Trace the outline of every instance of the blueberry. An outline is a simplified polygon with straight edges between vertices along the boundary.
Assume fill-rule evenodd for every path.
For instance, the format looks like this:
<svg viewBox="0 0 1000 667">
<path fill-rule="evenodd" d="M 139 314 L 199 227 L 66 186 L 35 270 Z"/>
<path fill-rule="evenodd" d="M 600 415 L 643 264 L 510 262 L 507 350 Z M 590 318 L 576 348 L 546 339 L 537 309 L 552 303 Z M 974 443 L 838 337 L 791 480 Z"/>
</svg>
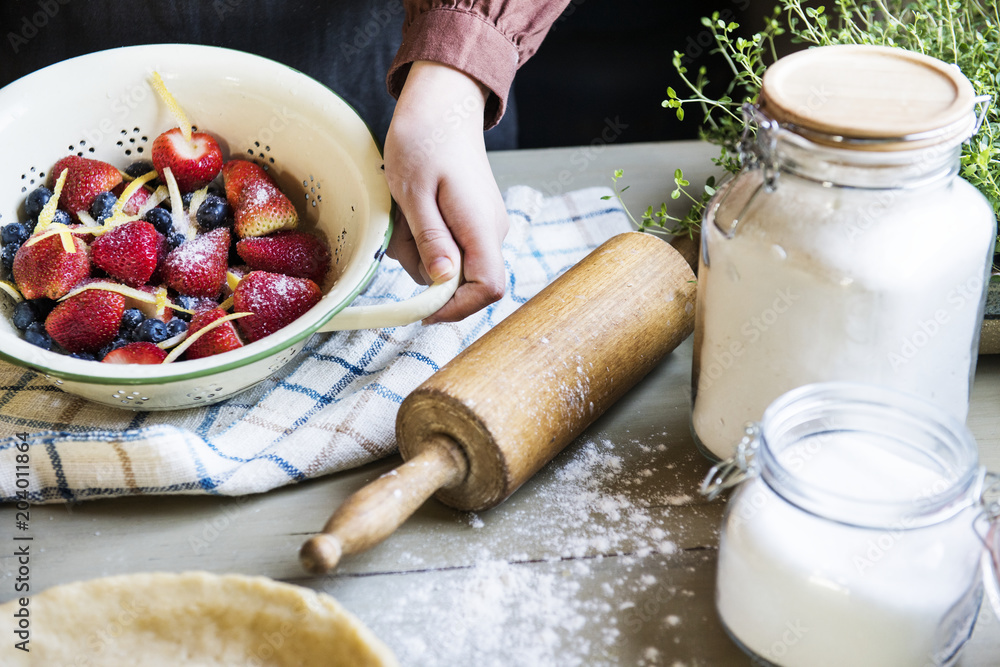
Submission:
<svg viewBox="0 0 1000 667">
<path fill-rule="evenodd" d="M 172 338 L 187 331 L 189 325 L 183 320 L 176 317 L 167 322 L 167 337 Z"/>
<path fill-rule="evenodd" d="M 204 301 L 202 298 L 185 295 L 178 295 L 173 301 L 182 308 L 192 311 L 196 311 L 199 306 L 203 307 Z M 179 311 L 174 311 L 174 318 L 181 318 L 188 321 L 191 317 L 190 314 Z"/>
<path fill-rule="evenodd" d="M 137 326 L 144 320 L 144 315 L 139 309 L 131 308 L 124 311 L 120 324 L 119 335 L 124 338 L 129 338 L 132 334 Z"/>
<path fill-rule="evenodd" d="M 187 238 L 184 234 L 180 233 L 173 233 L 168 236 L 168 244 L 171 250 L 176 248 L 185 242 Z"/>
<path fill-rule="evenodd" d="M 186 210 L 189 206 L 194 194 L 193 190 L 192 192 L 187 192 L 182 195 L 182 204 Z"/>
<path fill-rule="evenodd" d="M 31 302 L 39 319 L 45 319 L 58 303 L 54 300 L 42 297 L 42 298 L 33 299 Z"/>
<path fill-rule="evenodd" d="M 134 179 L 144 175 L 149 172 L 155 170 L 153 165 L 150 161 L 140 160 L 131 163 L 125 170 L 125 174 Z"/>
<path fill-rule="evenodd" d="M 145 214 L 144 219 L 155 227 L 157 231 L 165 236 L 169 237 L 172 231 L 172 216 L 170 212 L 163 208 L 157 207 L 150 210 Z"/>
<path fill-rule="evenodd" d="M 72 219 L 69 214 L 69 213 L 61 209 L 57 209 L 54 215 L 52 220 L 53 224 L 58 223 L 66 225 L 72 224 Z"/>
<path fill-rule="evenodd" d="M 21 245 L 5 244 L 0 252 L 0 263 L 8 272 L 12 271 L 15 256 Z"/>
<path fill-rule="evenodd" d="M 91 353 L 87 352 L 74 352 L 69 355 L 69 357 L 82 360 L 91 361 L 95 361 L 97 360 L 95 355 Z"/>
<path fill-rule="evenodd" d="M 134 340 L 138 342 L 146 342 L 159 343 L 168 338 L 167 328 L 166 324 L 159 320 L 151 318 L 145 320 L 134 329 L 133 336 Z"/>
<path fill-rule="evenodd" d="M 39 318 L 34 307 L 30 301 L 23 301 L 16 304 L 13 312 L 12 321 L 15 327 L 20 330 L 24 331 Z"/>
<path fill-rule="evenodd" d="M 131 342 L 127 339 L 119 337 L 102 348 L 95 355 L 97 360 L 104 360 L 102 359 L 113 350 L 123 347 Z"/>
<path fill-rule="evenodd" d="M 28 239 L 31 233 L 25 225 L 20 223 L 11 223 L 4 226 L 0 230 L 0 242 L 5 245 L 10 244 L 21 245 Z"/>
<path fill-rule="evenodd" d="M 40 186 L 28 194 L 25 200 L 25 213 L 28 218 L 36 218 L 44 206 L 52 196 L 52 191 L 46 187 Z"/>
<path fill-rule="evenodd" d="M 99 222 L 103 221 L 111 215 L 118 197 L 111 192 L 102 192 L 95 197 L 90 207 L 89 211 L 92 217 Z"/>
<path fill-rule="evenodd" d="M 52 345 L 52 341 L 45 329 L 43 324 L 39 322 L 34 322 L 27 327 L 24 336 L 26 341 L 31 344 L 42 348 L 46 350 L 51 350 Z"/>
<path fill-rule="evenodd" d="M 198 209 L 196 215 L 198 226 L 204 231 L 215 229 L 228 225 L 231 213 L 231 209 L 227 201 L 221 197 L 209 194 Z"/>
</svg>

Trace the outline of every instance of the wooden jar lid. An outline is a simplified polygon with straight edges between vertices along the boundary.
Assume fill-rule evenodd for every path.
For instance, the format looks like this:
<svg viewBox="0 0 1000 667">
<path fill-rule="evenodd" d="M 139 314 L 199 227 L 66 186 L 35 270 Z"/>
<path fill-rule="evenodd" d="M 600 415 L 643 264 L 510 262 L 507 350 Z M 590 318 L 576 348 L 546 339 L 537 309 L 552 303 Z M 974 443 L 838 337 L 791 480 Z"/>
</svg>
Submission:
<svg viewBox="0 0 1000 667">
<path fill-rule="evenodd" d="M 901 150 L 967 139 L 974 127 L 976 95 L 972 85 L 957 67 L 925 55 L 897 48 L 867 45 L 838 45 L 813 48 L 786 56 L 766 69 L 758 106 L 770 118 L 817 143 L 872 150 Z"/>
</svg>

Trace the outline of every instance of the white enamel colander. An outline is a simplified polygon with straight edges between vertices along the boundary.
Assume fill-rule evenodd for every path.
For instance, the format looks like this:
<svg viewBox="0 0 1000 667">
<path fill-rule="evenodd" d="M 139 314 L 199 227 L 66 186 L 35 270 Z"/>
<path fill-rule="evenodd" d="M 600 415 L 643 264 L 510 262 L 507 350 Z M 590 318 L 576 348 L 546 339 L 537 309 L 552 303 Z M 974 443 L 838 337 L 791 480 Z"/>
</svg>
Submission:
<svg viewBox="0 0 1000 667">
<path fill-rule="evenodd" d="M 346 308 L 375 275 L 391 233 L 391 199 L 384 176 L 381 152 L 368 127 L 344 100 L 315 80 L 276 62 L 242 52 L 214 47 L 172 44 L 129 47 L 99 52 L 64 61 L 33 73 L 0 89 L 0 134 L 5 154 L 0 163 L 0 226 L 22 219 L 24 196 L 47 179 L 49 167 L 65 155 L 76 154 L 106 161 L 123 169 L 135 159 L 148 159 L 154 138 L 177 124 L 150 85 L 151 74 L 157 71 L 196 127 L 217 137 L 225 158 L 251 159 L 266 167 L 300 212 L 300 227 L 326 237 L 336 261 L 321 302 L 283 330 L 234 351 L 197 360 L 163 365 L 114 365 L 78 360 L 41 349 L 24 341 L 10 321 L 14 301 L 0 292 L 0 359 L 40 372 L 63 390 L 112 407 L 141 410 L 165 410 L 194 407 L 220 401 L 267 378 L 295 357 L 312 334 L 327 331 L 395 326 L 419 321 L 441 307 L 455 291 L 459 278 L 431 287 L 409 301 L 378 306 Z"/>
</svg>

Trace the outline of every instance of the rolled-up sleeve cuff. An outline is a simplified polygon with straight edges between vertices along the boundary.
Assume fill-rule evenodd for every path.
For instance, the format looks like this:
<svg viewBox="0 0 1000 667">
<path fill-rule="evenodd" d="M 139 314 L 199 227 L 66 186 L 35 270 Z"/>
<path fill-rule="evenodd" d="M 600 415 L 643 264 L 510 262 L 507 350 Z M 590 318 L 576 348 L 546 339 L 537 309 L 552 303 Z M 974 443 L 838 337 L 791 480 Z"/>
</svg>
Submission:
<svg viewBox="0 0 1000 667">
<path fill-rule="evenodd" d="M 453 67 L 476 79 L 491 92 L 487 99 L 484 120 L 484 130 L 497 124 L 505 112 L 508 95 L 519 64 L 518 48 L 493 25 L 477 15 L 457 9 L 441 8 L 420 13 L 405 27 L 402 43 L 387 75 L 387 86 L 390 94 L 398 98 L 412 63 L 419 60 L 436 61 Z"/>
</svg>

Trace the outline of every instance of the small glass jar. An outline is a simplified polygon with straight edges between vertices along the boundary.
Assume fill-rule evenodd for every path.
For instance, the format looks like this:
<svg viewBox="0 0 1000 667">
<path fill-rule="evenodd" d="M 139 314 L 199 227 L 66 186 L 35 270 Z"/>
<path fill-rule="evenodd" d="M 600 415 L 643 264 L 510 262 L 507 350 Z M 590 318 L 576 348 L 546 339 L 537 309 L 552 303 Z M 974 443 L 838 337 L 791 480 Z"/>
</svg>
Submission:
<svg viewBox="0 0 1000 667">
<path fill-rule="evenodd" d="M 692 380 L 692 431 L 699 448 L 711 458 L 729 458 L 746 422 L 760 419 L 765 407 L 784 392 L 812 382 L 853 381 L 886 385 L 921 395 L 961 420 L 966 418 L 996 232 L 994 212 L 985 197 L 959 176 L 961 146 L 977 128 L 975 90 L 956 68 L 919 54 L 881 47 L 839 46 L 811 49 L 779 60 L 765 75 L 759 104 L 747 107 L 748 126 L 757 126 L 741 146 L 745 169 L 715 195 L 703 219 Z"/>
<path fill-rule="evenodd" d="M 717 611 L 728 633 L 748 654 L 765 663 L 794 667 L 938 666 L 952 664 L 972 631 L 982 599 L 984 571 L 995 586 L 994 554 L 983 548 L 987 534 L 997 547 L 995 522 L 997 507 L 984 500 L 984 490 L 997 479 L 979 467 L 976 444 L 968 430 L 952 416 L 919 398 L 882 387 L 850 383 L 820 383 L 795 389 L 768 406 L 761 422 L 748 426 L 735 458 L 715 467 L 701 489 L 710 498 L 738 483 L 724 516 L 719 547 L 716 596 Z"/>
</svg>

